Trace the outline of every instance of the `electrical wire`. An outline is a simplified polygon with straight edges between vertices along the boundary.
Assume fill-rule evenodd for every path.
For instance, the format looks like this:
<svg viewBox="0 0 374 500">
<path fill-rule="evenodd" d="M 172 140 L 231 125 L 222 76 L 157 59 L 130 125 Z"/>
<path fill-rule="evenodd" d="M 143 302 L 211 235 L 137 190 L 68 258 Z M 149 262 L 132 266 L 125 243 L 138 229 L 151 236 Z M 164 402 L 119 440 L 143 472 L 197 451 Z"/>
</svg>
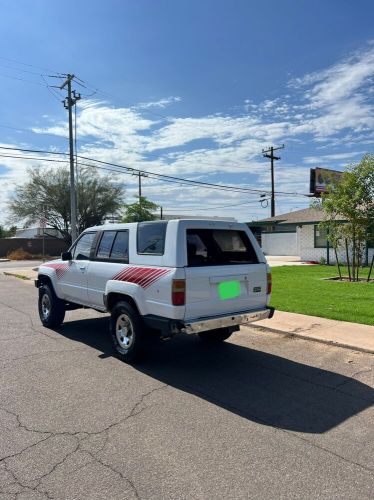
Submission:
<svg viewBox="0 0 374 500">
<path fill-rule="evenodd" d="M 177 183 L 186 183 L 210 188 L 226 190 L 238 192 L 259 193 L 270 193 L 268 190 L 264 189 L 263 190 L 237 186 L 231 185 L 217 184 L 172 176 L 164 174 L 160 174 L 142 169 L 135 169 L 135 168 L 113 163 L 95 159 L 81 155 L 77 155 L 78 158 L 89 161 L 122 169 L 134 173 L 139 173 L 139 171 L 146 174 L 152 178 L 157 178 L 165 180 L 173 181 Z M 41 150 L 21 148 L 15 148 L 0 146 L 0 150 L 2 149 L 16 151 L 46 154 L 67 156 L 67 153 L 55 152 Z M 275 194 L 299 196 L 310 197 L 306 194 L 292 192 L 276 191 Z"/>
<path fill-rule="evenodd" d="M 39 77 L 40 73 L 40 72 L 33 71 L 22 69 L 24 68 L 16 68 L 14 67 L 1 64 L 0 63 L 0 67 L 6 69 L 15 70 L 13 71 L 18 71 L 29 74 L 38 75 Z"/>
<path fill-rule="evenodd" d="M 252 199 L 252 201 L 240 203 L 235 204 L 214 206 L 212 207 L 208 205 L 203 208 L 199 207 L 201 208 L 196 207 L 196 208 L 188 206 L 189 207 L 183 208 L 183 211 L 193 211 L 210 210 L 224 208 L 234 208 L 239 206 L 257 204 L 264 200 L 257 200 L 253 201 Z M 165 209 L 162 211 L 175 211 L 175 209 L 170 208 L 172 209 Z"/>
<path fill-rule="evenodd" d="M 28 80 L 18 77 L 8 75 L 0 74 L 0 77 L 3 77 L 11 79 L 25 82 L 37 85 L 43 86 L 45 85 L 40 82 L 32 81 L 33 80 Z"/>
<path fill-rule="evenodd" d="M 59 95 L 55 93 L 55 92 L 52 87 L 48 85 L 48 83 L 45 78 L 43 74 L 40 74 L 41 77 L 45 83 L 45 85 L 48 90 L 55 99 L 59 102 L 61 102 L 61 99 Z"/>
<path fill-rule="evenodd" d="M 68 76 L 64 73 L 58 72 L 47 68 L 35 65 L 28 63 L 23 62 L 9 58 L 1 56 L 0 55 L 0 59 L 17 64 L 21 65 L 35 68 L 41 70 L 59 74 L 59 75 L 64 76 Z"/>
</svg>

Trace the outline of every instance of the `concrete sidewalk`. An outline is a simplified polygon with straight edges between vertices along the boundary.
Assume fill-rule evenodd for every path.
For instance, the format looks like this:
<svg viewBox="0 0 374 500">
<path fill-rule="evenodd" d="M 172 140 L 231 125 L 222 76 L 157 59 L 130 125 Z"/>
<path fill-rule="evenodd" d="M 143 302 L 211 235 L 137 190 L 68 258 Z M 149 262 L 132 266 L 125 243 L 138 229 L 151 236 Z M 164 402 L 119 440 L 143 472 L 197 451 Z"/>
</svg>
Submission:
<svg viewBox="0 0 374 500">
<path fill-rule="evenodd" d="M 374 354 L 374 326 L 360 324 L 322 318 L 300 314 L 278 311 L 276 311 L 273 318 L 254 323 L 249 327 L 244 328 L 258 329 L 264 331 L 270 331 L 283 334 L 289 336 L 302 338 L 333 345 L 370 353 Z"/>
<path fill-rule="evenodd" d="M 293 256 L 277 256 L 267 255 L 265 256 L 270 267 L 291 266 L 306 266 L 315 265 L 308 261 L 303 261 L 299 258 L 301 257 Z"/>
</svg>

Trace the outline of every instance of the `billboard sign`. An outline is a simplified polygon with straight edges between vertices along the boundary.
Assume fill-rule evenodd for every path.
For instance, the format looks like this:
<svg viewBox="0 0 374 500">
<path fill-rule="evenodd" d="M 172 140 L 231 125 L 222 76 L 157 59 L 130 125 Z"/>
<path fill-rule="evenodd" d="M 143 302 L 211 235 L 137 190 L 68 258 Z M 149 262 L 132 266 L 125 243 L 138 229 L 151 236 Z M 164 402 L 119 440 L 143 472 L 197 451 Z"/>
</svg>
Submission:
<svg viewBox="0 0 374 500">
<path fill-rule="evenodd" d="M 339 171 L 322 168 L 318 167 L 310 170 L 310 193 L 316 197 L 320 197 L 322 193 L 327 193 L 331 188 L 339 183 L 341 179 L 343 172 Z"/>
</svg>

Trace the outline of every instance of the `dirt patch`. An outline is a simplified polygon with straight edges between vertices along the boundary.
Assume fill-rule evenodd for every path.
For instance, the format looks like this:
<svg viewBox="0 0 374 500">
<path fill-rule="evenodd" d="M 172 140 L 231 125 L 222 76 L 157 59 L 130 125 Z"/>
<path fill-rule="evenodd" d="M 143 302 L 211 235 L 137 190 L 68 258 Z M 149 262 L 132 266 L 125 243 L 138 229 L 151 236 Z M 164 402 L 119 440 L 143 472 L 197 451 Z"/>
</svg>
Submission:
<svg viewBox="0 0 374 500">
<path fill-rule="evenodd" d="M 349 279 L 349 277 L 345 276 L 344 275 L 341 279 L 339 276 L 336 277 L 322 278 L 322 280 L 332 281 L 345 282 L 358 283 L 356 282 L 374 282 L 374 278 L 372 278 L 368 281 L 367 278 L 363 277 L 359 277 L 358 281 L 357 280 L 355 281 Z"/>
</svg>

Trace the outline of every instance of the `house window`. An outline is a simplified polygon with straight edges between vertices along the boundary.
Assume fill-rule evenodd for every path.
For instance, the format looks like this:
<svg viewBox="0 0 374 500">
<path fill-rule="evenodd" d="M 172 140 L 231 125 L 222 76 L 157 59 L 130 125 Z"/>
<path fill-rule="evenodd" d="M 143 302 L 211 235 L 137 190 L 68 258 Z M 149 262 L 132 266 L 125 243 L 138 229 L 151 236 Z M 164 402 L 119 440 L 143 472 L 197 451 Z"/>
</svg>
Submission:
<svg viewBox="0 0 374 500">
<path fill-rule="evenodd" d="M 323 228 L 321 228 L 317 225 L 315 225 L 314 228 L 314 247 L 317 248 L 327 248 L 327 230 Z"/>
</svg>

